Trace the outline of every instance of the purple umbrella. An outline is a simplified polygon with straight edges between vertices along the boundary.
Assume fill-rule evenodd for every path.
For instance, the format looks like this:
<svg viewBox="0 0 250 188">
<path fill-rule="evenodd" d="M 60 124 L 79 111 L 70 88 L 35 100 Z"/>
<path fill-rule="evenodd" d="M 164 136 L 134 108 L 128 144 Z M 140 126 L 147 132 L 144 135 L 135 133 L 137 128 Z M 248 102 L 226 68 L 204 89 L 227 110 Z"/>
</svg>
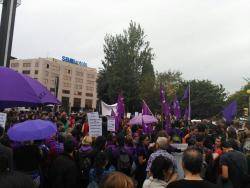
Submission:
<svg viewBox="0 0 250 188">
<path fill-rule="evenodd" d="M 57 128 L 55 124 L 49 121 L 41 120 L 29 120 L 24 122 L 16 124 L 7 131 L 7 133 L 10 139 L 14 141 L 20 141 L 18 142 L 33 140 L 40 140 L 48 138 L 53 135 L 57 132 Z"/>
<path fill-rule="evenodd" d="M 0 109 L 6 108 L 17 107 L 27 107 L 43 105 L 50 104 L 60 104 L 60 103 L 55 96 L 50 93 L 50 91 L 39 82 L 27 76 L 5 67 L 0 67 L 0 86 L 1 90 L 0 95 Z"/>
<path fill-rule="evenodd" d="M 129 121 L 129 124 L 134 125 L 142 125 L 144 123 L 146 124 L 157 123 L 158 121 L 154 116 L 150 115 L 144 115 L 140 114 L 139 116 L 136 116 Z"/>
</svg>

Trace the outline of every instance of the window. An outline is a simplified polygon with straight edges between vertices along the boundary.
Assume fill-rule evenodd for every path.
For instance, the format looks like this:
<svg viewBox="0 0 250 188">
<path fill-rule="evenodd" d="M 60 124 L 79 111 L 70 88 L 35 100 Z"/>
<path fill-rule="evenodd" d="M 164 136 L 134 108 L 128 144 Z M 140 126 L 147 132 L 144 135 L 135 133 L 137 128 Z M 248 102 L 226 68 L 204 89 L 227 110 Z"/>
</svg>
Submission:
<svg viewBox="0 0 250 188">
<path fill-rule="evenodd" d="M 45 76 L 48 77 L 49 75 L 49 71 L 45 71 Z"/>
<path fill-rule="evenodd" d="M 23 63 L 23 67 L 31 67 L 31 63 Z"/>
<path fill-rule="evenodd" d="M 37 61 L 35 64 L 35 67 L 39 67 L 39 63 Z"/>
<path fill-rule="evenodd" d="M 82 94 L 83 93 L 79 91 L 75 91 L 74 94 L 75 95 L 81 96 Z"/>
<path fill-rule="evenodd" d="M 89 91 L 93 91 L 95 89 L 92 87 L 86 86 L 86 90 Z"/>
<path fill-rule="evenodd" d="M 49 64 L 47 64 L 46 68 L 47 66 L 47 70 L 49 68 Z"/>
<path fill-rule="evenodd" d="M 79 98 L 74 98 L 73 102 L 73 106 L 76 107 L 80 108 L 81 106 L 81 99 Z"/>
<path fill-rule="evenodd" d="M 66 75 L 64 75 L 63 78 L 65 81 L 71 81 L 71 77 Z"/>
<path fill-rule="evenodd" d="M 51 93 L 52 92 L 55 92 L 55 88 L 50 88 Z"/>
<path fill-rule="evenodd" d="M 95 75 L 94 74 L 87 74 L 87 78 L 93 78 L 91 79 L 95 78 Z"/>
<path fill-rule="evenodd" d="M 19 63 L 13 63 L 12 62 L 11 67 L 19 67 Z"/>
<path fill-rule="evenodd" d="M 62 90 L 62 93 L 65 94 L 70 94 L 70 90 Z"/>
<path fill-rule="evenodd" d="M 75 85 L 75 89 L 82 90 L 82 85 Z"/>
<path fill-rule="evenodd" d="M 38 70 L 35 70 L 35 74 L 38 74 Z"/>
<path fill-rule="evenodd" d="M 93 93 L 86 93 L 86 96 L 89 97 L 93 97 Z"/>
<path fill-rule="evenodd" d="M 22 73 L 25 74 L 30 74 L 30 70 L 23 70 Z"/>
<path fill-rule="evenodd" d="M 83 79 L 79 78 L 75 78 L 75 81 L 78 83 L 83 83 Z"/>
<path fill-rule="evenodd" d="M 39 78 L 34 78 L 36 80 Z"/>
<path fill-rule="evenodd" d="M 72 71 L 68 70 L 68 74 L 72 73 L 70 72 Z"/>
<path fill-rule="evenodd" d="M 63 87 L 71 87 L 71 84 L 66 82 L 64 82 L 63 85 Z"/>
<path fill-rule="evenodd" d="M 87 80 L 87 84 L 94 85 L 94 81 Z"/>
<path fill-rule="evenodd" d="M 76 76 L 83 77 L 84 73 L 82 72 L 78 72 L 77 70 L 76 75 Z"/>
<path fill-rule="evenodd" d="M 89 109 L 92 108 L 92 100 L 90 99 L 85 99 L 85 108 Z"/>
</svg>

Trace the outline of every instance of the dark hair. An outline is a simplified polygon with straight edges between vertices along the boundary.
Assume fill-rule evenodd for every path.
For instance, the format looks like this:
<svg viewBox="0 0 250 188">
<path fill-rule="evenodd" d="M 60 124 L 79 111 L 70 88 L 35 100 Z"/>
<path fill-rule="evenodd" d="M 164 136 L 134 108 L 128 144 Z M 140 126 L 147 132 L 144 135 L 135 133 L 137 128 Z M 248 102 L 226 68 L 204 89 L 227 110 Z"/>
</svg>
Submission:
<svg viewBox="0 0 250 188">
<path fill-rule="evenodd" d="M 139 144 L 141 144 L 142 145 L 144 140 L 149 136 L 146 134 L 142 134 L 139 139 Z"/>
<path fill-rule="evenodd" d="M 72 153 L 74 151 L 75 147 L 73 139 L 70 137 L 69 137 L 65 139 L 64 144 L 64 152 L 67 153 Z"/>
<path fill-rule="evenodd" d="M 123 147 L 125 143 L 125 137 L 123 135 L 119 135 L 117 138 L 117 142 L 119 147 Z"/>
<path fill-rule="evenodd" d="M 168 171 L 169 169 L 173 167 L 173 164 L 171 160 L 163 157 L 163 155 L 162 157 L 161 155 L 157 157 L 153 160 L 150 170 L 153 175 L 153 178 L 161 180 L 164 180 L 165 179 L 164 172 Z"/>
<path fill-rule="evenodd" d="M 223 141 L 221 145 L 221 147 L 226 148 L 232 148 L 233 146 L 232 140 L 226 140 L 228 141 Z"/>
<path fill-rule="evenodd" d="M 192 173 L 193 174 L 197 174 L 201 172 L 203 161 L 203 157 L 200 151 L 197 149 L 193 147 L 191 147 L 184 151 L 182 161 L 185 169 Z"/>
<path fill-rule="evenodd" d="M 200 134 L 199 133 L 196 137 L 196 141 L 199 142 L 203 142 L 205 138 L 204 135 Z"/>
<path fill-rule="evenodd" d="M 94 149 L 98 151 L 104 150 L 105 148 L 106 142 L 106 138 L 103 136 L 98 136 L 95 141 L 94 145 Z"/>
</svg>

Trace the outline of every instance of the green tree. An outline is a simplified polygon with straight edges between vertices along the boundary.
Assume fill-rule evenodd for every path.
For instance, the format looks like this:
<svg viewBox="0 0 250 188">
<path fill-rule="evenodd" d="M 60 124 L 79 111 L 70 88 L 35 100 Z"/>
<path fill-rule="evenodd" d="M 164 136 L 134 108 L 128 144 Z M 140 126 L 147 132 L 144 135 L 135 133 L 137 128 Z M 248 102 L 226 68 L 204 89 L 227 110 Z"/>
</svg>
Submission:
<svg viewBox="0 0 250 188">
<path fill-rule="evenodd" d="M 154 72 L 152 63 L 154 56 L 152 49 L 148 41 L 145 41 L 145 35 L 144 31 L 139 24 L 137 24 L 131 21 L 127 30 L 124 30 L 122 34 L 114 35 L 106 35 L 105 39 L 104 48 L 104 59 L 102 62 L 103 67 L 101 68 L 97 82 L 97 86 L 98 98 L 108 103 L 113 103 L 117 100 L 117 96 L 121 91 L 125 97 L 126 106 L 127 110 L 131 112 L 139 110 L 141 105 L 141 99 L 146 98 L 150 98 L 150 91 L 148 88 L 152 89 L 154 81 Z"/>
<path fill-rule="evenodd" d="M 244 116 L 244 108 L 248 108 L 249 103 L 248 99 L 249 101 L 249 95 L 247 94 L 247 90 L 250 89 L 250 82 L 244 86 L 238 91 L 237 91 L 228 97 L 227 102 L 228 103 L 229 103 L 235 100 L 237 101 L 237 116 Z"/>
<path fill-rule="evenodd" d="M 219 85 L 213 84 L 211 81 L 207 80 L 192 80 L 189 82 L 190 84 L 190 88 L 191 108 L 191 112 L 192 118 L 209 118 L 215 116 L 220 116 L 223 108 L 224 107 L 227 94 L 225 90 L 221 84 Z M 178 96 L 183 96 L 184 90 L 188 87 L 188 82 L 186 81 L 182 83 L 182 84 L 179 88 L 178 92 Z M 183 110 L 188 105 L 188 101 L 181 101 L 181 106 Z"/>
</svg>

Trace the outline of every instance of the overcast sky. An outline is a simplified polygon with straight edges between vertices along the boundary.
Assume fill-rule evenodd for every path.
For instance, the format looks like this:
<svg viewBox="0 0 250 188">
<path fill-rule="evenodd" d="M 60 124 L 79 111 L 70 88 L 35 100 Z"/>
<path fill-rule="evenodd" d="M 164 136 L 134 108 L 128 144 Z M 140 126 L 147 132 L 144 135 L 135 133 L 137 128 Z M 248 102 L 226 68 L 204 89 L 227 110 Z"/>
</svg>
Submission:
<svg viewBox="0 0 250 188">
<path fill-rule="evenodd" d="M 232 92 L 238 90 L 241 86 L 245 84 L 243 77 L 250 77 L 250 0 L 87 0 L 22 0 L 22 5 L 17 10 L 12 55 L 18 58 L 54 57 L 60 59 L 63 55 L 72 57 L 78 60 L 83 60 L 88 62 L 88 66 L 97 68 L 101 66 L 101 59 L 103 59 L 103 45 L 105 33 L 116 34 L 120 33 L 129 26 L 130 19 L 141 24 L 145 31 L 147 38 L 150 42 L 156 56 L 154 63 L 155 70 L 162 71 L 166 71 L 169 69 L 182 71 L 184 79 L 208 79 L 217 84 L 222 83 L 228 92 Z"/>
</svg>

